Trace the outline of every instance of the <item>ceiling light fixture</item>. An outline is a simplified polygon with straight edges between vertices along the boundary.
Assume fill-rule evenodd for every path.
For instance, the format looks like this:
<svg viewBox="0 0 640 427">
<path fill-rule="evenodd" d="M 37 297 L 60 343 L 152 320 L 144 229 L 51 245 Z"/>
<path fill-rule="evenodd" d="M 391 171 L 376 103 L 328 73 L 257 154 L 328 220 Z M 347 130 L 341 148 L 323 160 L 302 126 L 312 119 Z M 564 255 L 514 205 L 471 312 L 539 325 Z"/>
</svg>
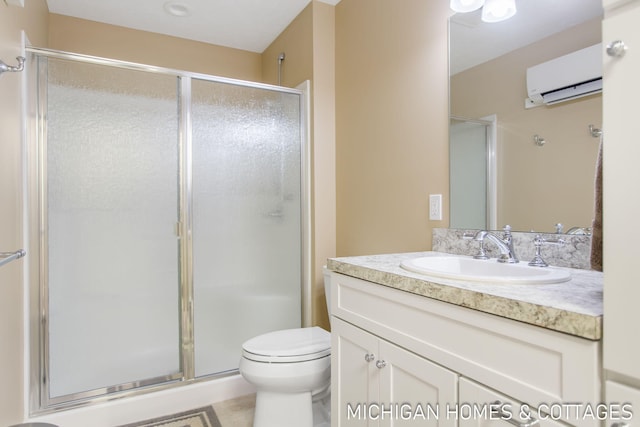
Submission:
<svg viewBox="0 0 640 427">
<path fill-rule="evenodd" d="M 164 3 L 164 10 L 169 14 L 173 16 L 180 17 L 185 17 L 190 15 L 190 10 L 188 6 L 184 3 L 178 2 L 172 0 Z"/>
<path fill-rule="evenodd" d="M 485 1 L 486 0 L 450 0 L 450 8 L 456 12 L 463 13 L 471 12 L 476 10 L 482 7 Z"/>
<path fill-rule="evenodd" d="M 499 22 L 510 18 L 516 14 L 516 7 L 515 0 L 486 0 L 482 12 L 482 21 L 490 23 Z"/>
<path fill-rule="evenodd" d="M 516 7 L 515 0 L 450 0 L 450 8 L 456 12 L 463 13 L 472 12 L 482 8 L 482 13 L 481 17 L 482 21 L 489 23 L 499 22 L 510 18 L 516 14 Z"/>
</svg>

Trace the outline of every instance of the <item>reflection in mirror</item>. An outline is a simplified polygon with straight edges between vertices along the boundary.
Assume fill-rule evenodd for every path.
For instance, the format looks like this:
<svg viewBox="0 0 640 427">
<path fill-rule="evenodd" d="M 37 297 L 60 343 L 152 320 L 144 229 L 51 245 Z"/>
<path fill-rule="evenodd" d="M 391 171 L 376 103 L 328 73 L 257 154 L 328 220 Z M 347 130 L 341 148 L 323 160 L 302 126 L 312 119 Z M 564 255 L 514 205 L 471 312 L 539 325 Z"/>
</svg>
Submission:
<svg viewBox="0 0 640 427">
<path fill-rule="evenodd" d="M 471 152 L 459 149 L 461 131 L 460 120 L 453 120 L 450 133 L 451 157 L 451 209 L 450 226 L 456 228 L 499 228 L 509 223 L 514 230 L 547 232 L 588 231 L 594 217 L 594 177 L 600 137 L 594 137 L 589 129 L 590 124 L 600 130 L 602 123 L 602 96 L 596 94 L 557 104 L 526 108 L 527 89 L 525 72 L 528 68 L 601 42 L 602 9 L 600 0 L 541 0 L 531 1 L 517 0 L 518 14 L 506 22 L 491 24 L 480 22 L 480 11 L 453 15 L 450 20 L 450 113 L 452 117 L 473 123 L 481 123 L 483 117 L 495 116 L 495 165 L 486 167 L 486 174 L 495 173 L 497 181 L 494 192 L 489 184 L 485 198 L 478 199 L 480 181 L 486 184 L 489 178 L 485 176 L 469 181 L 469 170 L 458 166 L 457 152 L 469 157 Z M 475 165 L 487 164 L 487 137 L 479 130 L 479 137 L 465 142 L 467 146 L 477 144 L 475 155 L 484 157 Z M 495 197 L 495 212 L 491 213 L 491 197 Z M 542 144 L 533 141 L 536 135 L 546 143 Z M 475 184 L 457 185 L 465 180 Z M 495 215 L 495 222 L 491 222 L 491 215 Z"/>
<path fill-rule="evenodd" d="M 495 196 L 496 192 L 495 167 L 495 136 L 496 120 L 495 116 L 474 120 L 456 117 L 450 117 L 449 157 L 450 185 L 450 228 L 481 229 L 496 229 L 496 213 Z"/>
</svg>

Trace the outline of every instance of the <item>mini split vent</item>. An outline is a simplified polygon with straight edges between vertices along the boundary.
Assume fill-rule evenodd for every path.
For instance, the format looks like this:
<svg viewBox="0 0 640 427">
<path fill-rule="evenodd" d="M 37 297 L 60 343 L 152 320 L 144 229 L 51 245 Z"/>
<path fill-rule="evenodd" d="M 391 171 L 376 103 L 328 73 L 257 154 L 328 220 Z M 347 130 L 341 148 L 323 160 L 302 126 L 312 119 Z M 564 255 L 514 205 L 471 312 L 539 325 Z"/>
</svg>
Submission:
<svg viewBox="0 0 640 427">
<path fill-rule="evenodd" d="M 602 44 L 597 44 L 554 59 L 529 68 L 526 73 L 528 97 L 525 101 L 525 106 L 529 108 L 541 105 L 550 105 L 602 92 Z"/>
</svg>

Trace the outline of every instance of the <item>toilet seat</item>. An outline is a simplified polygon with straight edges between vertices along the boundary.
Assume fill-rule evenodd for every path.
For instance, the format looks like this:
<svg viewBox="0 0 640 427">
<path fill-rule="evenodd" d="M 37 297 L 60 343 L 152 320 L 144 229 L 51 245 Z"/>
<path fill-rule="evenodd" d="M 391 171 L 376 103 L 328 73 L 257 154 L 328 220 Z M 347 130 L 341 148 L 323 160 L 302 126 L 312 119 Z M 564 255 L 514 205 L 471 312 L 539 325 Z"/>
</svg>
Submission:
<svg viewBox="0 0 640 427">
<path fill-rule="evenodd" d="M 331 355 L 331 337 L 330 333 L 319 327 L 302 328 L 281 330 L 264 334 L 253 338 L 245 342 L 242 347 L 243 351 L 243 357 L 253 361 L 269 363 L 285 363 L 302 362 L 322 358 Z"/>
</svg>

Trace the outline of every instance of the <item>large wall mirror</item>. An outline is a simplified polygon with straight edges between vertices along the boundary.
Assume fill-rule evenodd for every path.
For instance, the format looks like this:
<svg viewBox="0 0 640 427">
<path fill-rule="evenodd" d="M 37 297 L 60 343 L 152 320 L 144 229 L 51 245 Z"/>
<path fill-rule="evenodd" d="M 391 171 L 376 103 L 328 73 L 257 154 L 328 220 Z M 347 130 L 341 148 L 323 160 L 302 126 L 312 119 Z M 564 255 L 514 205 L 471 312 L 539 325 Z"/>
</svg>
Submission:
<svg viewBox="0 0 640 427">
<path fill-rule="evenodd" d="M 602 97 L 600 93 L 556 104 L 526 108 L 526 70 L 531 67 L 591 46 L 601 42 L 602 5 L 600 0 L 516 0 L 518 13 L 509 20 L 496 23 L 482 23 L 480 11 L 452 15 L 450 19 L 450 88 L 451 204 L 450 227 L 455 228 L 500 228 L 507 224 L 520 231 L 555 232 L 560 230 L 555 224 L 562 224 L 562 232 L 588 233 L 594 217 L 594 178 L 601 137 L 598 132 L 602 127 Z"/>
</svg>

